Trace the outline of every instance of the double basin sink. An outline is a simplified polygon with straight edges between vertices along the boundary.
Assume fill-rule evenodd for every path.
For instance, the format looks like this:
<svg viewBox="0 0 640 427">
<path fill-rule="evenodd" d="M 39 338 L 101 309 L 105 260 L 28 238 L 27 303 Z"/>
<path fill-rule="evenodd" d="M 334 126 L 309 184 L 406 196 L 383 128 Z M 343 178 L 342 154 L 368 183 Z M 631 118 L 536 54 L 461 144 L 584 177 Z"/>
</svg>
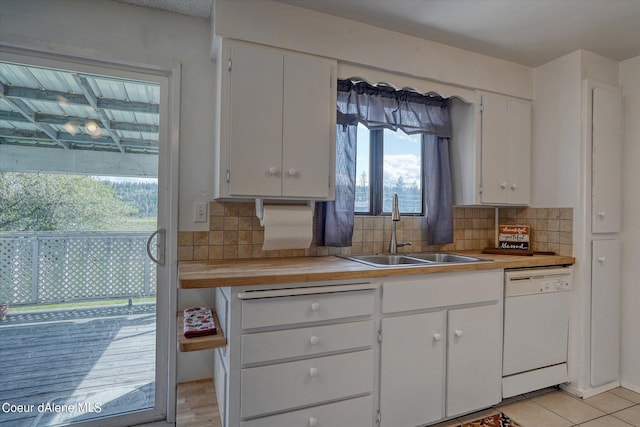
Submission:
<svg viewBox="0 0 640 427">
<path fill-rule="evenodd" d="M 488 261 L 490 260 L 470 256 L 439 252 L 427 252 L 429 253 L 407 254 L 392 254 L 364 255 L 344 256 L 344 258 L 376 267 L 398 267 L 423 266 L 437 264 L 464 263 Z"/>
</svg>

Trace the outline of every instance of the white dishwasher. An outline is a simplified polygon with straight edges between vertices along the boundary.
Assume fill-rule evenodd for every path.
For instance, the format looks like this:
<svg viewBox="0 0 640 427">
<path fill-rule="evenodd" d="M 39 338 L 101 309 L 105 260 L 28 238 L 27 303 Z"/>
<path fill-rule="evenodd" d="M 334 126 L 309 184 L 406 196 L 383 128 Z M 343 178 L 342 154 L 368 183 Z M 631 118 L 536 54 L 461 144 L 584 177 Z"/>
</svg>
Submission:
<svg viewBox="0 0 640 427">
<path fill-rule="evenodd" d="M 546 268 L 505 270 L 504 336 L 503 351 L 503 376 L 502 393 L 505 398 L 550 386 L 568 382 L 567 357 L 569 318 L 569 300 L 572 287 L 572 271 L 570 267 Z"/>
</svg>

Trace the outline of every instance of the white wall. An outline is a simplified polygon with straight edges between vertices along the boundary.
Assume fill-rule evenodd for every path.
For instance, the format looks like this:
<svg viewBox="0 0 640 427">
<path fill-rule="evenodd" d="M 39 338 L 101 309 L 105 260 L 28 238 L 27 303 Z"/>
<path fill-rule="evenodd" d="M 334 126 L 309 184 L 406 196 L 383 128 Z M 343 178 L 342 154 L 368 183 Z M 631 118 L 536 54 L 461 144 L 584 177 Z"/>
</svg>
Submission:
<svg viewBox="0 0 640 427">
<path fill-rule="evenodd" d="M 49 51 L 56 53 L 130 64 L 153 66 L 171 70 L 177 63 L 181 64 L 180 148 L 179 225 L 180 230 L 199 229 L 193 222 L 193 202 L 197 200 L 209 201 L 213 190 L 213 114 L 215 70 L 210 58 L 210 21 L 104 0 L 0 0 L 0 42 L 26 48 Z M 206 352 L 199 354 L 180 354 L 178 361 L 178 382 L 213 376 L 212 353 Z M 180 295 L 178 308 L 212 302 L 211 292 L 192 292 Z M 208 229 L 205 223 L 200 229 Z"/>
<path fill-rule="evenodd" d="M 335 59 L 341 62 L 359 64 L 386 71 L 393 71 L 406 75 L 469 88 L 476 88 L 531 99 L 533 94 L 533 68 L 522 65 L 368 25 L 326 14 L 267 0 L 216 0 L 213 21 L 215 33 L 220 36 L 270 45 L 292 50 L 302 51 Z"/>
<path fill-rule="evenodd" d="M 622 302 L 622 353 L 621 368 L 622 385 L 636 391 L 640 392 L 640 312 L 640 266 L 638 262 L 640 251 L 640 192 L 637 187 L 640 182 L 640 116 L 640 56 L 620 62 L 620 83 L 622 87 L 625 116 L 624 125 L 623 156 L 624 160 L 623 169 L 623 198 L 624 202 L 623 211 L 623 227 L 622 240 L 623 248 L 622 275 L 623 279 Z"/>
</svg>

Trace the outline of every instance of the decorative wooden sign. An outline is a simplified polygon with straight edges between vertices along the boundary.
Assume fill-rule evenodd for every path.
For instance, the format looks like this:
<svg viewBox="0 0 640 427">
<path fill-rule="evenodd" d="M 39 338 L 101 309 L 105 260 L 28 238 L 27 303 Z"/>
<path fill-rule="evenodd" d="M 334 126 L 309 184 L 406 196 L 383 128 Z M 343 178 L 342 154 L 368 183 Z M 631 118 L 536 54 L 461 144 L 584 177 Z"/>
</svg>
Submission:
<svg viewBox="0 0 640 427">
<path fill-rule="evenodd" d="M 499 248 L 506 249 L 529 250 L 530 236 L 530 227 L 527 225 L 499 225 Z"/>
</svg>

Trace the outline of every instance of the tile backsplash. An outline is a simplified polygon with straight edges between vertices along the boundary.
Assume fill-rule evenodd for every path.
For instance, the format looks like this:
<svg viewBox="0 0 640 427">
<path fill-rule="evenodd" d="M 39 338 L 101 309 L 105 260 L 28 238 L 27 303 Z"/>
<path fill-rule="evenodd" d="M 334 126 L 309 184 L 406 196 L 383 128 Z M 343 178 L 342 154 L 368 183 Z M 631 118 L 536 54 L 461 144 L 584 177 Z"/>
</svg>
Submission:
<svg viewBox="0 0 640 427">
<path fill-rule="evenodd" d="M 315 234 L 309 249 L 262 251 L 264 230 L 255 214 L 255 204 L 248 202 L 215 202 L 210 203 L 209 231 L 180 231 L 178 241 L 178 257 L 180 261 L 201 260 L 242 259 L 273 257 L 312 256 L 360 254 L 372 254 L 388 251 L 391 223 L 390 216 L 355 216 L 353 242 L 351 247 L 339 248 L 316 246 Z M 491 207 L 454 207 L 454 243 L 435 246 L 427 244 L 426 220 L 422 217 L 403 216 L 397 226 L 397 238 L 398 242 L 411 241 L 413 245 L 399 248 L 399 252 L 449 251 L 458 250 L 478 250 L 495 246 L 495 209 Z M 562 255 L 572 255 L 573 210 L 569 208 L 499 208 L 499 224 L 522 224 L 531 226 L 531 248 L 536 251 L 552 251 Z"/>
</svg>

